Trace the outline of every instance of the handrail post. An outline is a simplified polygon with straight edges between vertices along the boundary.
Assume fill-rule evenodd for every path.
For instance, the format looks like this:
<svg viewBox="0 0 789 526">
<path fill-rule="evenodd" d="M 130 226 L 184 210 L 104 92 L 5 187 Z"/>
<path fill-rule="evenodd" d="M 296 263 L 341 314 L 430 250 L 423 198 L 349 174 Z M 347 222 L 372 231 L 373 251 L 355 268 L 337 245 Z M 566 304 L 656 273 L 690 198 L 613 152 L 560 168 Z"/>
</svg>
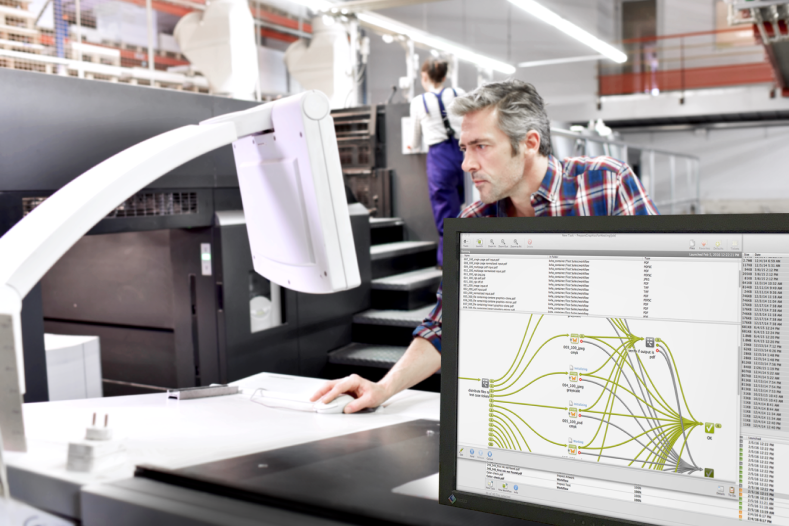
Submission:
<svg viewBox="0 0 789 526">
<path fill-rule="evenodd" d="M 676 157 L 672 154 L 669 159 L 670 159 L 670 184 L 671 206 L 671 212 L 672 216 L 675 212 L 676 194 Z"/>
<path fill-rule="evenodd" d="M 685 65 L 684 42 L 684 37 L 681 37 L 680 42 L 680 63 L 681 85 L 681 89 L 680 104 L 684 106 L 685 100 L 685 91 L 686 87 L 685 80 Z"/>
</svg>

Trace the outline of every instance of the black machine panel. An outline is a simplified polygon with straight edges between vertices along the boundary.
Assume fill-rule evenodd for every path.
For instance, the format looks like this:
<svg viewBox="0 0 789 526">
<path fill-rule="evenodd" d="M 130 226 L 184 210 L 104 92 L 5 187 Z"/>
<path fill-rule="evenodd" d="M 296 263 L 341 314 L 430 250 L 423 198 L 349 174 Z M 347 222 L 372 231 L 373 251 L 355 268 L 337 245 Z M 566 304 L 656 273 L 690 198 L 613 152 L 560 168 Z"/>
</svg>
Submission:
<svg viewBox="0 0 789 526">
<path fill-rule="evenodd" d="M 517 525 L 523 526 L 534 523 L 501 517 L 487 516 L 478 512 L 441 506 L 434 500 L 394 493 L 393 489 L 410 482 L 435 474 L 438 470 L 439 426 L 436 421 L 418 420 L 295 446 L 208 463 L 177 470 L 167 470 L 149 466 L 139 466 L 136 476 L 242 500 L 284 507 L 353 524 L 422 525 L 446 526 L 487 524 L 492 526 Z"/>
</svg>

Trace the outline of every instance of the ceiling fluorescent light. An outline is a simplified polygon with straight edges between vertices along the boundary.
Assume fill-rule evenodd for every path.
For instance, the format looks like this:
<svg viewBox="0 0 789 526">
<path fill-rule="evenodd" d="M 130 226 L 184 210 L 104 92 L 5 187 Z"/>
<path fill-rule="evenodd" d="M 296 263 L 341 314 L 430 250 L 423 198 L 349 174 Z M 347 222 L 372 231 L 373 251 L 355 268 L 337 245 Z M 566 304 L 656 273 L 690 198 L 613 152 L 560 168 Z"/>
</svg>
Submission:
<svg viewBox="0 0 789 526">
<path fill-rule="evenodd" d="M 509 75 L 513 74 L 517 70 L 513 65 L 478 54 L 468 48 L 456 44 L 450 41 L 437 37 L 408 25 L 396 21 L 390 18 L 369 12 L 358 12 L 357 17 L 363 24 L 396 34 L 404 35 L 418 44 L 453 55 L 458 59 L 470 62 L 476 65 Z"/>
<path fill-rule="evenodd" d="M 514 5 L 520 8 L 579 41 L 618 63 L 623 63 L 627 61 L 627 55 L 613 46 L 603 41 L 576 25 L 543 6 L 534 0 L 508 0 Z"/>
<path fill-rule="evenodd" d="M 516 66 L 520 68 L 525 68 L 545 66 L 573 63 L 589 61 L 594 61 L 607 58 L 603 55 L 591 55 L 589 56 L 583 56 L 564 58 L 522 62 Z"/>
<path fill-rule="evenodd" d="M 308 8 L 314 12 L 328 11 L 334 7 L 334 4 L 328 1 L 324 0 L 290 0 L 291 3 L 297 4 Z"/>
</svg>

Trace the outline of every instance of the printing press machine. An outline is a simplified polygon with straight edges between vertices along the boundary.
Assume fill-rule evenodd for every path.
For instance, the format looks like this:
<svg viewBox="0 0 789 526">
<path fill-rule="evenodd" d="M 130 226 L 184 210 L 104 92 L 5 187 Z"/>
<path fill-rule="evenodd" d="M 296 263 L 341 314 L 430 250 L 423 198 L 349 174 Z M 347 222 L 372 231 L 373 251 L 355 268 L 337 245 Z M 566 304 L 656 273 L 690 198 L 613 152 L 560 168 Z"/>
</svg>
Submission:
<svg viewBox="0 0 789 526">
<path fill-rule="evenodd" d="M 265 407 L 251 400 L 256 389 L 275 381 L 304 394 L 315 390 L 327 373 L 327 353 L 352 341 L 352 315 L 370 307 L 370 211 L 359 204 L 349 206 L 362 286 L 344 292 L 318 296 L 276 287 L 253 271 L 232 153 L 226 147 L 202 156 L 172 171 L 124 202 L 77 243 L 24 299 L 22 317 L 27 389 L 24 412 L 28 452 L 5 452 L 11 496 L 20 503 L 12 518 L 39 524 L 368 524 L 470 524 L 491 518 L 437 504 L 439 395 L 414 391 L 403 392 L 370 415 L 322 415 Z M 95 164 L 143 140 L 173 128 L 253 106 L 248 102 L 0 69 L 0 101 L 6 101 L 1 143 L 0 234 L 6 231 L 58 189 Z M 381 130 L 387 117 L 396 131 L 387 145 L 383 133 L 365 138 L 379 150 L 374 163 L 360 169 L 358 154 L 347 177 L 381 176 L 371 192 L 369 182 L 348 185 L 378 215 L 401 211 L 411 219 L 409 236 L 432 235 L 432 223 L 426 193 L 415 196 L 418 206 L 396 197 L 409 195 L 423 177 L 418 156 L 394 158 L 389 166 L 404 168 L 398 181 L 379 151 L 398 152 L 400 119 L 407 111 L 406 104 L 390 107 L 355 110 L 379 119 L 370 129 Z M 100 335 L 105 398 L 48 402 L 43 332 Z M 82 438 L 93 414 L 105 415 L 127 455 L 122 465 L 94 474 L 66 471 L 68 443 Z M 170 400 L 165 390 L 232 381 L 243 388 L 240 394 L 201 400 Z M 254 320 L 250 302 L 260 299 L 269 319 Z M 279 304 L 279 316 L 270 316 Z"/>
</svg>

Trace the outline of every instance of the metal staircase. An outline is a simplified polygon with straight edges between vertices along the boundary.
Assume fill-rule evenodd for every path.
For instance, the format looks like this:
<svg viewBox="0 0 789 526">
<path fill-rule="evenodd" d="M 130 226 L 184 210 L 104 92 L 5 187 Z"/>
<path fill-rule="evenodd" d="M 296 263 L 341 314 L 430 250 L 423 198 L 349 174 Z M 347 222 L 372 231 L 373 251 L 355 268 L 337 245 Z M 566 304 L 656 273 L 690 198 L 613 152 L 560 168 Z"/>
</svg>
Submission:
<svg viewBox="0 0 789 526">
<path fill-rule="evenodd" d="M 371 262 L 372 268 L 371 301 L 372 309 L 356 314 L 353 319 L 353 343 L 329 353 L 329 362 L 332 366 L 332 372 L 337 376 L 354 372 L 371 380 L 378 380 L 399 360 L 412 340 L 412 332 L 432 310 L 436 301 L 436 292 L 441 281 L 442 271 L 436 268 L 436 242 L 404 241 L 404 222 L 398 218 L 371 218 Z M 416 387 L 431 390 L 438 390 L 438 380 L 434 379 Z"/>
</svg>

